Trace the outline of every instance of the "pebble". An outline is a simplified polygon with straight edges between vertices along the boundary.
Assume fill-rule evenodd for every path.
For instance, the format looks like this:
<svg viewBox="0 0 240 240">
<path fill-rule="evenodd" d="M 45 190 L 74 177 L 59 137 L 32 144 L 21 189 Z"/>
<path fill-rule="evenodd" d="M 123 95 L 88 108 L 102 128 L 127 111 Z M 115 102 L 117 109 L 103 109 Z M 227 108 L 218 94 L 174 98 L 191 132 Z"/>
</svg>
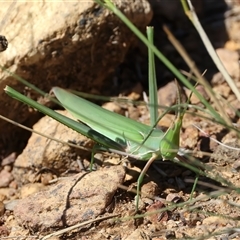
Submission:
<svg viewBox="0 0 240 240">
<path fill-rule="evenodd" d="M 6 166 L 4 168 L 0 173 L 0 188 L 7 187 L 9 186 L 10 182 L 14 179 L 11 173 L 10 173 L 8 168 L 5 168 Z"/>
</svg>

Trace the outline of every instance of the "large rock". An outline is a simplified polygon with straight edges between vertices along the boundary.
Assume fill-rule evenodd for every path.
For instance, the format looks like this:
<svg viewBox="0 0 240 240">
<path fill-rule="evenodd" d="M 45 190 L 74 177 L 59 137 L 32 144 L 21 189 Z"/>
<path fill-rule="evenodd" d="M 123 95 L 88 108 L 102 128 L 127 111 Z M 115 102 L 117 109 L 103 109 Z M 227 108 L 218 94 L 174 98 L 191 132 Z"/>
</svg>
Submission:
<svg viewBox="0 0 240 240">
<path fill-rule="evenodd" d="M 104 8 L 99 6 L 93 1 L 59 2 L 47 2 L 43 1 L 31 2 L 24 2 L 2 2 L 0 10 L 1 16 L 5 16 L 2 29 L 5 29 L 0 34 L 5 35 L 9 43 L 8 49 L 0 54 L 1 64 L 16 74 L 29 81 L 43 90 L 48 92 L 54 85 L 73 88 L 83 91 L 89 92 L 94 89 L 101 90 L 106 83 L 103 81 L 109 73 L 113 71 L 120 62 L 122 62 L 130 46 L 134 44 L 136 38 L 124 24 L 113 14 Z M 0 86 L 0 114 L 22 123 L 26 122 L 33 111 L 29 111 L 28 107 L 7 96 L 3 90 L 6 85 L 11 85 L 16 89 L 36 99 L 39 97 L 30 90 L 26 88 L 6 72 L 2 72 Z M 134 0 L 130 1 L 126 0 L 119 1 L 115 0 L 116 4 L 137 27 L 143 28 L 149 23 L 152 17 L 152 12 L 149 3 L 145 0 Z M 12 126 L 3 121 L 0 121 L 0 139 L 4 138 L 11 139 L 13 134 Z"/>
<path fill-rule="evenodd" d="M 85 151 L 80 151 L 67 145 L 64 145 L 59 142 L 54 141 L 39 135 L 40 134 L 33 133 L 29 139 L 27 145 L 21 154 L 17 158 L 14 163 L 13 175 L 18 184 L 19 185 L 28 183 L 33 181 L 36 177 L 36 171 L 43 169 L 50 169 L 56 173 L 60 174 L 72 168 L 79 155 L 80 155 L 82 160 L 85 157 L 91 154 Z M 47 116 L 45 116 L 38 121 L 33 127 L 34 131 L 43 133 L 46 135 L 64 142 L 69 142 L 86 147 L 91 147 L 91 143 L 87 143 L 87 138 L 53 119 Z M 67 117 L 72 118 L 71 114 L 66 111 L 57 111 L 61 114 Z"/>
<path fill-rule="evenodd" d="M 111 202 L 114 195 L 118 187 L 124 181 L 125 173 L 123 166 L 115 166 L 108 168 L 104 168 L 98 171 L 87 173 L 80 173 L 74 176 L 60 180 L 59 183 L 49 187 L 48 191 L 41 191 L 20 200 L 14 209 L 14 216 L 20 225 L 31 229 L 33 232 L 38 231 L 42 233 L 53 229 L 57 229 L 72 225 L 92 219 L 94 219 L 101 214 L 105 213 L 107 208 Z"/>
</svg>

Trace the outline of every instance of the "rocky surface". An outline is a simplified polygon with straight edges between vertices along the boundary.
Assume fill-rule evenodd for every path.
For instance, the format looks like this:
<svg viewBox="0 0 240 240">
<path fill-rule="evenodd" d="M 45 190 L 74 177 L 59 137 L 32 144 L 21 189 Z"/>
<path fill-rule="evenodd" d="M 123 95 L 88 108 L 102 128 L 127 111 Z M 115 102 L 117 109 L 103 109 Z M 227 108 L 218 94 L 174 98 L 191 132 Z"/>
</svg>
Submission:
<svg viewBox="0 0 240 240">
<path fill-rule="evenodd" d="M 13 172 L 14 176 L 18 183 L 25 184 L 34 181 L 36 176 L 36 172 L 43 168 L 51 170 L 54 175 L 58 175 L 70 169 L 75 170 L 78 168 L 77 159 L 83 160 L 87 156 L 86 151 L 79 152 L 76 148 L 71 148 L 71 147 L 39 135 L 40 134 L 33 133 L 29 140 L 27 145 L 23 152 L 19 155 L 14 164 L 14 168 Z M 91 146 L 91 142 L 87 141 L 87 138 L 63 125 L 55 120 L 49 117 L 45 116 L 38 122 L 33 126 L 34 131 L 41 132 L 48 136 L 59 140 L 60 141 L 73 143 L 79 146 L 86 147 Z M 57 111 L 65 116 L 72 118 L 70 114 L 65 111 Z M 75 161 L 75 164 L 72 163 Z M 26 176 L 23 178 L 22 176 Z"/>
<path fill-rule="evenodd" d="M 50 239 L 122 239 L 149 239 L 153 240 L 180 239 L 209 239 L 213 240 L 232 239 L 239 239 L 239 225 L 240 205 L 239 188 L 240 184 L 239 173 L 239 138 L 235 131 L 231 131 L 211 120 L 206 119 L 205 108 L 193 94 L 189 102 L 203 111 L 190 108 L 184 116 L 182 130 L 180 136 L 180 146 L 193 151 L 188 168 L 169 161 L 156 161 L 148 170 L 141 187 L 142 195 L 139 208 L 141 215 L 136 218 L 135 205 L 136 181 L 146 162 L 128 160 L 115 154 L 96 153 L 94 167 L 97 171 L 85 174 L 82 169 L 88 168 L 91 157 L 89 152 L 76 151 L 72 148 L 38 136 L 34 133 L 20 156 L 13 152 L 1 162 L 0 177 L 0 236 L 24 238 L 47 239 L 46 233 L 57 234 Z M 239 107 L 239 102 L 219 72 L 214 67 L 195 30 L 181 12 L 178 0 L 172 0 L 171 6 L 163 0 L 151 1 L 155 15 L 152 22 L 156 27 L 156 44 L 179 68 L 189 71 L 175 50 L 167 41 L 161 29 L 162 23 L 168 24 L 175 35 L 182 43 L 201 71 L 207 70 L 206 77 L 217 94 L 227 114 L 238 131 L 240 122 L 236 111 Z M 238 12 L 239 1 L 220 1 L 197 0 L 193 2 L 200 17 L 222 61 L 238 87 L 240 86 L 238 66 L 238 52 L 240 47 Z M 107 83 L 106 89 L 112 95 L 119 94 L 134 100 L 142 100 L 143 91 L 147 91 L 145 83 L 148 77 L 146 51 L 140 43 L 137 48 L 130 49 L 125 60 L 110 78 L 117 86 Z M 34 128 L 54 137 L 89 147 L 92 143 L 45 116 Z M 173 76 L 157 61 L 157 68 L 159 84 L 159 103 L 171 107 L 176 102 L 176 87 Z M 145 105 L 119 103 L 115 102 L 103 104 L 106 108 L 147 124 L 149 123 L 149 112 Z M 164 129 L 170 126 L 175 119 L 175 112 L 164 115 L 159 124 Z M 199 85 L 197 89 L 210 104 L 214 105 L 203 86 Z M 193 168 L 196 163 L 202 174 L 198 176 Z M 185 98 L 190 95 L 190 91 L 182 87 Z M 97 220 L 99 214 L 112 219 Z M 37 98 L 32 92 L 26 90 L 25 93 Z M 218 146 L 215 140 L 223 142 L 224 146 Z M 93 221 L 90 225 L 87 221 L 88 217 Z M 84 224 L 84 228 L 78 226 L 79 222 Z M 103 89 L 94 89 L 96 94 Z M 235 8 L 227 10 L 227 5 Z M 54 74 L 59 70 L 52 69 Z M 124 164 L 124 169 L 119 164 Z"/>
<path fill-rule="evenodd" d="M 124 180 L 125 172 L 122 166 L 106 168 L 93 172 L 76 174 L 75 176 L 61 179 L 58 183 L 48 188 L 48 190 L 38 192 L 18 201 L 14 209 L 14 214 L 19 224 L 36 231 L 44 232 L 58 228 L 69 226 L 91 219 L 95 218 L 101 214 L 105 213 L 108 206 L 113 201 L 113 197 L 118 187 Z"/>
</svg>

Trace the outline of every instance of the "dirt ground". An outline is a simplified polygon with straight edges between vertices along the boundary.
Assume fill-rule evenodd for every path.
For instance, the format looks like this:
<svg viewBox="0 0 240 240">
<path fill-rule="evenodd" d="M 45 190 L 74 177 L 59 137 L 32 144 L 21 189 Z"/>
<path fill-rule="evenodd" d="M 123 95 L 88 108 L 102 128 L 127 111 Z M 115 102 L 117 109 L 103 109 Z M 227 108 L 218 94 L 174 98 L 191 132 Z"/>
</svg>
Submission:
<svg viewBox="0 0 240 240">
<path fill-rule="evenodd" d="M 240 239 L 240 197 L 239 193 L 240 181 L 239 173 L 240 159 L 240 145 L 237 134 L 210 120 L 199 117 L 200 111 L 190 109 L 184 116 L 180 139 L 180 147 L 193 152 L 192 157 L 186 162 L 203 173 L 199 176 L 193 169 L 170 161 L 158 161 L 150 167 L 143 181 L 139 210 L 135 213 L 136 182 L 145 162 L 127 160 L 115 154 L 96 154 L 94 167 L 97 171 L 88 172 L 91 153 L 78 151 L 74 148 L 44 140 L 37 135 L 33 135 L 19 157 L 14 152 L 1 161 L 0 182 L 0 239 L 97 239 L 126 240 L 137 239 L 142 240 L 187 239 Z M 239 107 L 239 102 L 214 65 L 207 54 L 193 27 L 185 21 L 177 21 L 156 14 L 152 21 L 156 28 L 156 44 L 180 69 L 189 70 L 169 42 L 160 27 L 163 22 L 168 25 L 190 54 L 201 71 L 207 69 L 206 76 L 215 92 L 232 105 L 224 110 L 238 129 L 240 121 L 236 111 Z M 116 81 L 116 86 L 106 86 L 104 95 L 125 96 L 133 100 L 141 101 L 143 92 L 147 91 L 147 51 L 140 42 L 138 47 L 130 50 L 125 60 L 109 78 Z M 225 16 L 231 18 L 226 26 L 218 18 L 212 19 L 202 16 L 207 31 L 222 61 L 239 89 L 240 87 L 240 77 L 239 60 L 240 38 L 236 32 L 240 27 L 237 17 L 237 5 L 234 11 Z M 92 147 L 92 142 L 61 126 L 46 116 L 34 128 L 59 139 L 86 147 Z M 157 60 L 158 89 L 160 105 L 171 106 L 176 103 L 176 86 L 172 74 Z M 106 108 L 147 124 L 149 123 L 149 114 L 145 105 L 108 103 L 102 105 Z M 164 116 L 159 123 L 159 127 L 167 129 L 175 118 L 174 112 Z M 190 103 L 196 106 L 204 107 L 193 94 Z M 208 98 L 203 87 L 198 85 L 199 92 L 212 104 L 212 100 Z M 227 148 L 216 143 L 214 138 L 233 148 Z M 182 92 L 186 99 L 190 92 L 182 86 Z M 197 125 L 203 132 L 192 125 Z M 197 185 L 193 186 L 197 178 Z"/>
</svg>

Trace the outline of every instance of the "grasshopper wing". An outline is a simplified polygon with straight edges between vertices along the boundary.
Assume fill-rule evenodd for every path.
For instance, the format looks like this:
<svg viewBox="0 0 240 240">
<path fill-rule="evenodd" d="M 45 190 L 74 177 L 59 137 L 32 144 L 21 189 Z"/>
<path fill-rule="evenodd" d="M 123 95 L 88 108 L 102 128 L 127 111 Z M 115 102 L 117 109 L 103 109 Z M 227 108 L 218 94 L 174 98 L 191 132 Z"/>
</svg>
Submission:
<svg viewBox="0 0 240 240">
<path fill-rule="evenodd" d="M 58 87 L 54 87 L 53 92 L 64 108 L 68 110 L 76 119 L 84 123 L 96 131 L 121 145 L 128 153 L 133 151 L 131 146 L 134 145 L 134 154 L 139 152 L 138 151 L 137 146 L 141 146 L 141 144 L 144 140 L 148 133 L 152 131 L 151 127 L 138 122 L 113 112 L 107 110 L 67 91 Z M 158 134 L 163 135 L 161 131 L 154 129 L 154 135 Z M 144 143 L 143 146 L 138 148 L 141 148 L 143 153 Z"/>
</svg>

